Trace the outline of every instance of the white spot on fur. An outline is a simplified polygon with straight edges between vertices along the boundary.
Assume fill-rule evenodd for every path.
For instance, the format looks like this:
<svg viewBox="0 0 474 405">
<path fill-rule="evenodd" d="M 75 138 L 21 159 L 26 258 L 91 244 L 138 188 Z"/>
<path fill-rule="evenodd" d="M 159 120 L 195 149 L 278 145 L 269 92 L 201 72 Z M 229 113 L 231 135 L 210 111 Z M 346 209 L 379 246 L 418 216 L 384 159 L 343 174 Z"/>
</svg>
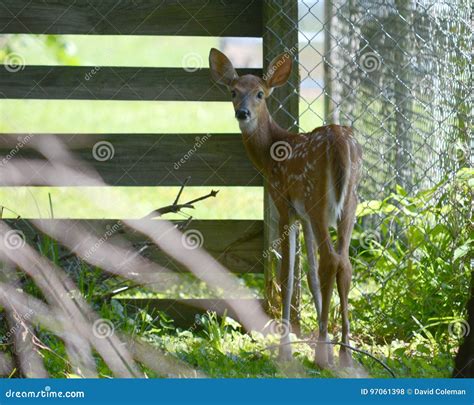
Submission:
<svg viewBox="0 0 474 405">
<path fill-rule="evenodd" d="M 341 216 L 347 192 L 347 185 L 348 173 L 345 174 L 346 182 L 343 186 L 341 196 L 338 202 L 336 198 L 335 186 L 335 182 L 332 173 L 329 165 L 327 169 L 328 177 L 327 185 L 328 201 L 328 210 L 329 224 L 334 227 Z M 350 162 L 348 167 L 351 166 Z"/>
</svg>

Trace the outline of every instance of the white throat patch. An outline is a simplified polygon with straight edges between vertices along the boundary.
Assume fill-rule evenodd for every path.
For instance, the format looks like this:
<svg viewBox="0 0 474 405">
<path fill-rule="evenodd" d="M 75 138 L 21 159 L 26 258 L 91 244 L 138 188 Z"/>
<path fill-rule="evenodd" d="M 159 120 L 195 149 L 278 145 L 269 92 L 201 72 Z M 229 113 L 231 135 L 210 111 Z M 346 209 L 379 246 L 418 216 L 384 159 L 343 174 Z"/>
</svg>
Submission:
<svg viewBox="0 0 474 405">
<path fill-rule="evenodd" d="M 243 121 L 239 121 L 239 125 L 240 129 L 242 132 L 251 133 L 255 132 L 257 128 L 257 120 L 256 118 L 254 119 Z"/>
</svg>

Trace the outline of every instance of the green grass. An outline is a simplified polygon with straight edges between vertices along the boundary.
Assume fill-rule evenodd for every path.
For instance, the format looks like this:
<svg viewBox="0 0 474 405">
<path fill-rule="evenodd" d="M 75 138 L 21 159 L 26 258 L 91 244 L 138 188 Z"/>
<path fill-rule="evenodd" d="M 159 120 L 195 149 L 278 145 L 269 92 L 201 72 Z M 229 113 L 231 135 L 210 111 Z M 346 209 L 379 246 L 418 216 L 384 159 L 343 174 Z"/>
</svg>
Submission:
<svg viewBox="0 0 474 405">
<path fill-rule="evenodd" d="M 181 360 L 187 364 L 210 377 L 217 378 L 274 378 L 297 377 L 309 378 L 364 377 L 391 378 L 390 374 L 378 363 L 368 356 L 358 353 L 352 354 L 358 369 L 321 370 L 313 364 L 314 349 L 307 344 L 293 344 L 293 356 L 299 362 L 301 367 L 297 373 L 289 366 L 277 362 L 277 347 L 280 338 L 276 335 L 264 336 L 259 332 L 244 333 L 239 324 L 230 318 L 218 319 L 213 312 L 196 318 L 196 322 L 187 329 L 176 328 L 171 320 L 164 313 L 142 309 L 137 312 L 130 313 L 116 300 L 112 304 L 100 303 L 100 316 L 113 322 L 116 329 L 139 338 Z M 388 343 L 374 343 L 370 335 L 363 331 L 367 328 L 353 319 L 352 323 L 354 340 L 352 345 L 369 353 L 385 363 L 395 374 L 397 378 L 448 378 L 452 370 L 452 359 L 454 352 L 448 353 L 439 343 L 431 342 L 419 334 L 406 341 L 393 340 Z M 51 350 L 42 350 L 46 365 L 53 378 L 62 378 L 70 376 L 71 370 L 62 341 L 43 329 L 39 335 L 42 342 L 47 343 Z M 309 314 L 314 308 L 305 304 L 301 318 L 307 320 L 303 325 L 303 334 L 300 338 L 291 334 L 292 341 L 311 339 L 311 334 L 316 328 L 316 323 Z M 100 357 L 96 356 L 96 363 L 101 377 L 112 377 L 111 372 Z M 339 318 L 330 320 L 334 339 L 340 334 Z M 154 372 L 143 368 L 148 377 L 161 377 Z M 306 304 L 310 296 L 305 292 L 303 300 Z M 330 314 L 336 313 L 336 304 Z M 453 340 L 450 344 L 455 347 L 457 343 Z M 337 362 L 338 347 L 335 352 Z"/>
<path fill-rule="evenodd" d="M 453 321 L 462 321 L 469 288 L 470 270 L 469 252 L 472 245 L 467 226 L 471 195 L 473 172 L 467 169 L 459 172 L 455 180 L 446 180 L 434 188 L 409 198 L 401 187 L 386 200 L 359 207 L 360 216 L 351 240 L 351 256 L 354 267 L 353 287 L 350 294 L 351 345 L 371 354 L 388 365 L 397 377 L 442 378 L 450 377 L 454 357 L 461 337 L 452 332 Z M 278 343 L 278 335 L 264 337 L 258 333 L 244 333 L 239 325 L 231 319 L 219 320 L 212 314 L 206 315 L 184 330 L 175 326 L 165 313 L 145 309 L 135 310 L 133 306 L 123 307 L 118 299 L 104 300 L 105 295 L 125 282 L 75 259 L 58 260 L 57 243 L 42 235 L 34 242 L 45 255 L 73 278 L 85 299 L 102 317 L 112 322 L 116 330 L 146 341 L 211 377 L 221 378 L 236 377 L 275 378 L 295 376 L 288 368 L 277 364 L 277 352 L 269 347 Z M 294 356 L 302 366 L 297 376 L 315 378 L 366 376 L 386 378 L 390 375 L 381 365 L 365 354 L 353 353 L 362 370 L 320 370 L 313 365 L 313 350 L 308 344 L 294 344 Z M 61 339 L 46 330 L 36 327 L 39 339 L 48 349 L 41 349 L 48 371 L 56 378 L 71 377 L 73 372 Z M 144 287 L 127 291 L 127 297 L 166 297 L 181 298 L 217 296 L 221 293 L 188 275 L 183 282 L 157 294 Z M 302 298 L 302 339 L 314 339 L 317 322 L 313 305 L 304 279 Z M 384 215 L 379 237 L 366 240 L 362 217 L 375 213 Z M 339 301 L 335 292 L 329 314 L 329 333 L 331 339 L 338 340 L 341 332 Z M 263 293 L 263 275 L 244 275 L 241 279 L 259 297 Z M 101 377 L 111 377 L 112 373 L 97 354 L 96 363 Z M 22 287 L 25 293 L 41 296 L 38 287 L 27 279 Z M 390 226 L 395 224 L 401 229 L 394 240 Z M 144 368 L 147 375 L 154 378 L 162 376 Z M 0 345 L 0 350 L 9 352 L 10 345 Z M 307 261 L 303 255 L 303 271 L 307 271 Z M 440 227 L 441 211 L 446 222 Z"/>
<path fill-rule="evenodd" d="M 16 187 L 14 188 L 0 188 L 0 205 L 7 208 L 4 212 L 4 218 L 20 216 L 24 218 L 50 218 L 50 212 L 48 194 L 51 194 L 55 218 L 65 218 L 116 219 L 121 218 L 131 219 L 143 217 L 158 208 L 171 204 L 177 195 L 178 187 L 111 187 L 107 188 L 77 187 Z M 259 187 L 214 187 L 220 191 L 217 197 L 205 200 L 196 204 L 194 209 L 185 209 L 182 211 L 198 219 L 263 219 L 263 189 Z M 187 187 L 182 196 L 182 202 L 210 193 L 211 187 Z M 168 219 L 183 217 L 175 215 L 166 215 Z"/>
<path fill-rule="evenodd" d="M 84 66 L 132 66 L 155 67 L 168 67 L 195 66 L 196 60 L 201 67 L 208 67 L 208 54 L 210 48 L 218 46 L 220 38 L 214 37 L 143 36 L 78 35 L 11 35 L 8 39 L 8 46 L 23 58 L 25 64 L 35 65 L 58 65 L 62 64 Z"/>
<path fill-rule="evenodd" d="M 233 111 L 231 103 L 217 102 L 175 102 L 153 101 L 112 101 L 78 100 L 59 101 L 55 100 L 0 100 L 0 131 L 4 132 L 29 133 L 39 132 L 62 133 L 129 133 L 132 137 L 134 133 L 239 133 L 238 125 L 233 116 Z"/>
</svg>

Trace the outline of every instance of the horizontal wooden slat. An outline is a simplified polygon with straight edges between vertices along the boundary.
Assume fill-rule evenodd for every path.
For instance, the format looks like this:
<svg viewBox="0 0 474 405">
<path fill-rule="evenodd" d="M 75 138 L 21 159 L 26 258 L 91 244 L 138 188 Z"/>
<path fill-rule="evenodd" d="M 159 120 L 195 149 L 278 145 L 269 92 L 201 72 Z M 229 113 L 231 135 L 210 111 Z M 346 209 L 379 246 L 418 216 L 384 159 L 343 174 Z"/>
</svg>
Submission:
<svg viewBox="0 0 474 405">
<path fill-rule="evenodd" d="M 240 321 L 234 309 L 236 303 L 243 304 L 249 300 L 241 299 L 229 299 L 225 300 L 221 299 L 117 299 L 121 304 L 127 307 L 127 314 L 135 312 L 139 309 L 145 309 L 151 313 L 155 310 L 163 311 L 169 315 L 173 320 L 175 326 L 183 328 L 189 328 L 198 329 L 201 325 L 197 322 L 196 315 L 203 315 L 207 310 L 215 312 L 220 316 L 224 314 L 238 321 Z M 260 298 L 259 303 L 264 307 L 265 301 Z M 266 325 L 261 325 L 262 329 Z"/>
<path fill-rule="evenodd" d="M 39 66 L 29 65 L 14 71 L 7 66 L 1 65 L 0 70 L 0 98 L 25 99 L 76 99 L 99 100 L 138 100 L 149 101 L 153 100 L 172 101 L 230 101 L 229 92 L 223 87 L 212 82 L 209 69 L 205 68 L 196 70 L 191 69 L 171 68 L 110 67 Z M 252 74 L 261 75 L 261 69 L 240 69 L 239 74 Z"/>
<path fill-rule="evenodd" d="M 220 0 L 103 0 L 99 1 L 81 0 L 2 0 L 0 4 L 0 33 L 70 34 L 153 35 L 210 36 L 237 36 L 260 37 L 262 33 L 262 25 L 261 0 L 224 1 Z"/>
<path fill-rule="evenodd" d="M 118 186 L 172 186 L 181 185 L 186 178 L 190 177 L 188 185 L 195 186 L 263 186 L 262 176 L 254 169 L 245 153 L 240 134 L 106 134 L 102 135 L 76 134 L 65 134 L 56 136 L 83 163 L 69 162 L 72 167 L 79 170 L 84 164 L 92 166 L 102 177 L 107 184 Z M 21 159 L 33 159 L 41 157 L 32 147 L 41 145 L 47 146 L 51 136 L 46 134 L 27 135 L 11 134 L 0 134 L 0 160 L 13 158 L 16 163 Z M 11 186 L 9 175 L 2 175 L 9 169 L 7 164 L 1 164 L 0 169 L 0 186 Z M 39 175 L 47 167 L 43 167 L 39 169 Z M 70 185 L 74 185 L 73 178 Z"/>
<path fill-rule="evenodd" d="M 196 231 L 197 239 L 202 242 L 202 247 L 207 251 L 229 270 L 235 273 L 260 273 L 264 270 L 261 261 L 263 246 L 263 222 L 255 220 L 193 220 L 187 229 Z M 73 232 L 76 225 L 80 230 L 84 226 L 90 234 L 100 239 L 107 235 L 106 242 L 124 248 L 139 250 L 145 246 L 149 246 L 141 254 L 154 262 L 166 267 L 171 270 L 182 272 L 188 271 L 164 254 L 160 249 L 153 245 L 140 233 L 122 224 L 117 228 L 118 220 L 72 220 L 67 232 Z M 22 231 L 26 240 L 36 246 L 40 233 L 29 220 L 4 220 L 12 228 Z M 60 255 L 65 255 L 69 253 L 66 248 L 60 247 Z M 61 219 L 48 220 L 48 225 L 52 225 Z M 110 232 L 111 228 L 115 232 Z M 84 238 L 84 243 L 88 242 Z"/>
</svg>

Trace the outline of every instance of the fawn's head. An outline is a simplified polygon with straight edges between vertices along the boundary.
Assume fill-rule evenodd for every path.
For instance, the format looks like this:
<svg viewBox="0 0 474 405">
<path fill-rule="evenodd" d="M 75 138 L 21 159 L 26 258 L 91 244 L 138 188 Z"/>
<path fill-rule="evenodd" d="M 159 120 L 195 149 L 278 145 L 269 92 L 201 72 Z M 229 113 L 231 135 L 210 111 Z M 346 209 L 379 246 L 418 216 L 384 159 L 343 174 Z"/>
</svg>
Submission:
<svg viewBox="0 0 474 405">
<path fill-rule="evenodd" d="M 218 83 L 227 87 L 230 91 L 235 112 L 235 116 L 239 122 L 241 128 L 255 128 L 256 124 L 256 120 L 266 109 L 265 99 L 271 94 L 273 88 L 281 86 L 286 83 L 290 75 L 292 66 L 292 61 L 289 53 L 284 53 L 278 56 L 270 63 L 267 73 L 261 78 L 250 74 L 241 76 L 238 75 L 229 59 L 221 52 L 214 48 L 212 48 L 209 55 L 210 68 L 213 79 Z"/>
</svg>

